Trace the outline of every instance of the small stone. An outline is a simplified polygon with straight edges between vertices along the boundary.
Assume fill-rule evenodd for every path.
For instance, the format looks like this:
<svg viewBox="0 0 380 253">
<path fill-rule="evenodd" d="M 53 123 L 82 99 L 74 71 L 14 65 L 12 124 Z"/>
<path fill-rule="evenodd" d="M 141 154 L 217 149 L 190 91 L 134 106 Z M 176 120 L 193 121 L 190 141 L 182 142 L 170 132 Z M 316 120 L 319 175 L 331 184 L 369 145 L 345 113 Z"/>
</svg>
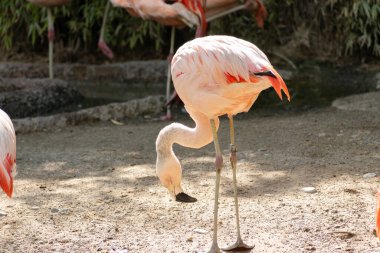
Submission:
<svg viewBox="0 0 380 253">
<path fill-rule="evenodd" d="M 188 242 L 193 242 L 193 238 L 191 237 L 189 237 L 185 240 Z"/>
<path fill-rule="evenodd" d="M 33 206 L 29 208 L 32 210 L 38 210 L 40 208 L 37 206 Z"/>
<path fill-rule="evenodd" d="M 312 246 L 308 246 L 310 247 L 306 247 L 306 250 L 311 251 L 316 251 L 316 247 Z"/>
<path fill-rule="evenodd" d="M 58 213 L 59 211 L 59 209 L 57 208 L 51 208 L 51 212 L 54 213 Z"/>
<path fill-rule="evenodd" d="M 371 178 L 376 177 L 377 174 L 375 173 L 367 173 L 363 175 L 363 178 Z"/>
<path fill-rule="evenodd" d="M 303 187 L 301 190 L 306 193 L 316 193 L 317 192 L 315 187 Z"/>
<path fill-rule="evenodd" d="M 4 217 L 8 215 L 7 214 L 5 211 L 0 210 L 0 217 Z"/>
<path fill-rule="evenodd" d="M 60 210 L 59 208 L 59 213 L 62 214 L 68 214 L 69 213 L 69 209 L 67 208 L 61 208 Z"/>
<path fill-rule="evenodd" d="M 59 240 L 60 243 L 66 243 L 70 242 L 70 240 L 66 238 Z"/>
<path fill-rule="evenodd" d="M 194 232 L 200 234 L 206 234 L 207 232 L 207 230 L 203 229 L 194 229 Z"/>
</svg>

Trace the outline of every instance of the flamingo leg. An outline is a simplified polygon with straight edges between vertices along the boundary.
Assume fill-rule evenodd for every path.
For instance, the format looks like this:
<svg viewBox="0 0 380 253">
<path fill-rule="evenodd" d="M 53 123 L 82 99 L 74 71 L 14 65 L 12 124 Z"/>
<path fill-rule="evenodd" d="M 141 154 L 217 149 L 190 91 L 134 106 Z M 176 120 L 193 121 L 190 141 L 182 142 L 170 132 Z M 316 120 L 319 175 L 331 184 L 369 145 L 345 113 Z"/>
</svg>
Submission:
<svg viewBox="0 0 380 253">
<path fill-rule="evenodd" d="M 208 253 L 219 253 L 220 249 L 217 242 L 217 233 L 218 225 L 217 227 L 218 213 L 218 208 L 219 188 L 220 184 L 221 172 L 223 165 L 223 160 L 220 147 L 216 128 L 214 119 L 210 121 L 210 122 L 213 135 L 214 145 L 215 145 L 216 157 L 215 163 L 216 171 L 215 191 L 214 208 L 214 219 L 213 240 L 212 245 Z"/>
<path fill-rule="evenodd" d="M 253 247 L 254 246 L 249 246 L 243 242 L 241 238 L 240 227 L 239 213 L 239 209 L 237 193 L 237 189 L 236 168 L 237 159 L 236 152 L 237 154 L 237 149 L 235 145 L 235 137 L 234 126 L 233 117 L 232 115 L 228 115 L 229 120 L 230 134 L 230 142 L 231 140 L 230 149 L 230 160 L 233 173 L 233 181 L 234 195 L 235 209 L 236 219 L 237 235 L 237 239 L 235 243 L 225 248 L 223 248 L 224 251 L 243 252 L 249 252 Z"/>
<path fill-rule="evenodd" d="M 171 30 L 170 51 L 168 57 L 168 66 L 167 73 L 166 92 L 166 100 L 168 103 L 171 97 L 170 95 L 171 77 L 171 62 L 173 55 L 174 51 L 175 35 L 175 29 L 174 25 L 171 29 Z M 162 120 L 171 120 L 172 118 L 171 109 L 171 105 L 168 105 L 166 109 L 166 115 L 162 117 Z"/>
<path fill-rule="evenodd" d="M 49 78 L 52 79 L 54 78 L 53 69 L 53 56 L 54 38 L 54 21 L 52 16 L 52 12 L 50 7 L 47 8 L 48 18 L 48 32 L 49 50 L 49 54 L 48 52 L 49 58 Z"/>
<path fill-rule="evenodd" d="M 114 55 L 112 51 L 108 46 L 105 41 L 105 33 L 107 22 L 108 14 L 110 9 L 111 3 L 112 2 L 108 1 L 107 2 L 104 13 L 102 23 L 99 40 L 98 41 L 98 47 L 102 52 L 104 55 L 110 59 L 114 59 Z"/>
</svg>

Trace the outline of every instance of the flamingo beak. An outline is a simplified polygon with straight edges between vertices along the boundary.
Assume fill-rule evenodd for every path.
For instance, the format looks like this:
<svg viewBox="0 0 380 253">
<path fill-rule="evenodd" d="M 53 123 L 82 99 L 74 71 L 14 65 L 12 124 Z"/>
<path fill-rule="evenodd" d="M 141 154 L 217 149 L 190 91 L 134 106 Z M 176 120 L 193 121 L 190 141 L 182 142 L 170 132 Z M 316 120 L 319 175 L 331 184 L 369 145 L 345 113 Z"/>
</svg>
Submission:
<svg viewBox="0 0 380 253">
<path fill-rule="evenodd" d="M 176 201 L 179 202 L 188 203 L 192 203 L 197 201 L 197 199 L 192 197 L 187 194 L 183 192 L 179 193 L 175 196 Z"/>
</svg>

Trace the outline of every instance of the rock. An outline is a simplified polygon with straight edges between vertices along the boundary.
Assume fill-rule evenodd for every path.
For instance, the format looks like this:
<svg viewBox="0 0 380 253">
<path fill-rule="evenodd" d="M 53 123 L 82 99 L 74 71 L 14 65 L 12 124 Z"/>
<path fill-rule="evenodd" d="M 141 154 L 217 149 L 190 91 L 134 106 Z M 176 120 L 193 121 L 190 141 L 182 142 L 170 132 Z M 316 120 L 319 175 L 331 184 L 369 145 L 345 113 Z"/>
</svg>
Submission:
<svg viewBox="0 0 380 253">
<path fill-rule="evenodd" d="M 202 234 L 206 234 L 208 231 L 204 229 L 195 229 L 193 230 L 195 233 Z"/>
<path fill-rule="evenodd" d="M 303 187 L 301 190 L 306 193 L 316 193 L 317 192 L 315 187 Z"/>
<path fill-rule="evenodd" d="M 2 108 L 9 114 L 11 118 L 19 118 L 32 116 L 38 114 L 45 114 L 69 104 L 80 100 L 82 96 L 77 89 L 66 81 L 55 79 L 43 79 L 31 80 L 23 78 L 14 80 L 10 79 L 2 79 L 0 82 L 1 91 L 0 96 L 0 108 Z"/>
<path fill-rule="evenodd" d="M 54 69 L 55 77 L 60 79 L 67 80 L 92 81 L 106 80 L 119 81 L 135 81 L 150 82 L 165 81 L 168 65 L 166 60 L 152 60 L 150 61 L 130 61 L 122 63 L 117 63 L 100 65 L 78 64 L 54 64 Z M 29 63 L 0 63 L 0 76 L 3 78 L 48 78 L 48 68 L 47 64 Z"/>
<path fill-rule="evenodd" d="M 375 75 L 376 87 L 377 90 L 380 90 L 380 72 Z"/>
<path fill-rule="evenodd" d="M 32 210 L 38 210 L 40 208 L 37 206 L 33 206 L 29 208 Z"/>
<path fill-rule="evenodd" d="M 4 217 L 8 215 L 7 214 L 5 211 L 0 210 L 0 217 Z"/>
<path fill-rule="evenodd" d="M 58 213 L 59 211 L 59 209 L 57 208 L 52 208 L 49 210 L 53 213 Z"/>
<path fill-rule="evenodd" d="M 355 95 L 339 98 L 333 101 L 332 106 L 336 108 L 341 110 L 354 111 L 363 111 L 376 112 L 380 111 L 380 91 L 374 91 L 376 92 L 371 92 Z"/>
<path fill-rule="evenodd" d="M 120 103 L 114 103 L 80 110 L 76 112 L 64 113 L 49 116 L 19 119 L 13 120 L 14 126 L 17 133 L 23 133 L 37 131 L 43 131 L 44 129 L 63 128 L 72 125 L 76 125 L 83 122 L 106 121 L 110 121 L 112 118 L 118 120 L 127 117 L 134 117 L 149 113 L 159 113 L 164 105 L 164 96 L 156 95 L 158 96 L 150 96 L 143 98 Z"/>
<path fill-rule="evenodd" d="M 193 242 L 193 238 L 191 236 L 187 238 L 186 241 L 189 242 Z"/>
<path fill-rule="evenodd" d="M 363 178 L 371 178 L 376 177 L 377 174 L 375 173 L 367 173 L 363 175 Z"/>
<path fill-rule="evenodd" d="M 70 210 L 71 209 L 65 208 L 60 208 L 59 211 L 60 214 L 68 214 Z"/>
</svg>

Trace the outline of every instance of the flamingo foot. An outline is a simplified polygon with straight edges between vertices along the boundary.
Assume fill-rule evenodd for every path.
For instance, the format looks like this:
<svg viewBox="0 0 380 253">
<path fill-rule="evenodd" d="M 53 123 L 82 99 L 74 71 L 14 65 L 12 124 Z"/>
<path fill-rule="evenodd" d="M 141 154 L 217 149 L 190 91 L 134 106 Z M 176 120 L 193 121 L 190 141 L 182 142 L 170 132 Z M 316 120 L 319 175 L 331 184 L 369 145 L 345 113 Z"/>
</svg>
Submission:
<svg viewBox="0 0 380 253">
<path fill-rule="evenodd" d="M 221 251 L 217 244 L 216 243 L 214 244 L 213 242 L 213 244 L 209 251 L 205 252 L 207 251 L 195 251 L 198 253 L 221 253 Z"/>
<path fill-rule="evenodd" d="M 241 238 L 238 238 L 236 242 L 231 245 L 221 249 L 224 251 L 235 252 L 247 252 L 247 253 L 251 251 L 254 247 L 255 246 L 250 246 L 244 243 Z"/>
<path fill-rule="evenodd" d="M 98 43 L 98 47 L 102 52 L 104 55 L 110 59 L 113 59 L 114 57 L 113 51 L 111 50 L 105 42 L 106 41 L 100 40 Z"/>
</svg>

